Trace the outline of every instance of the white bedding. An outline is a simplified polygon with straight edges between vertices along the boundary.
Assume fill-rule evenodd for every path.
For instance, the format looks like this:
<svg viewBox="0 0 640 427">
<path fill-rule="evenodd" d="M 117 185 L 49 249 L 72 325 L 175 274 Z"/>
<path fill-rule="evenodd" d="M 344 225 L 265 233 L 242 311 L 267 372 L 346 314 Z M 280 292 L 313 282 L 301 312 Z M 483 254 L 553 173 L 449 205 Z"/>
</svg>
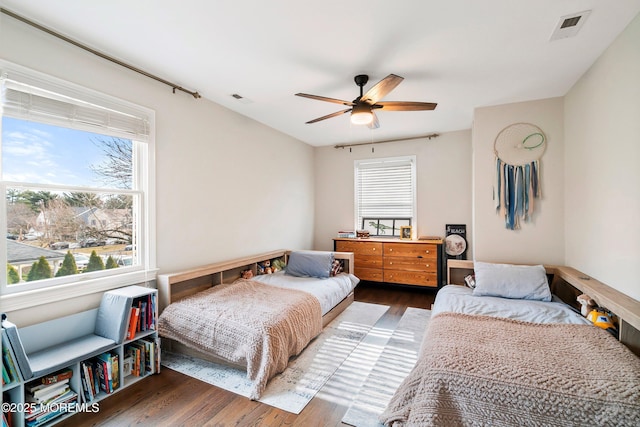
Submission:
<svg viewBox="0 0 640 427">
<path fill-rule="evenodd" d="M 514 319 L 535 323 L 550 324 L 554 323 L 573 324 L 589 324 L 591 323 L 567 305 L 561 302 L 548 302 L 528 300 L 511 299 L 487 296 L 474 296 L 471 289 L 465 286 L 455 285 L 447 285 L 440 289 L 437 294 L 432 311 L 433 316 L 439 313 L 446 312 L 462 313 Z"/>
<path fill-rule="evenodd" d="M 273 274 L 269 274 L 254 276 L 251 280 L 259 281 L 264 284 L 305 291 L 313 295 L 319 300 L 322 311 L 323 316 L 345 298 L 356 286 L 359 282 L 358 278 L 352 274 L 342 273 L 332 277 L 324 279 L 319 279 L 287 275 L 282 270 Z"/>
</svg>

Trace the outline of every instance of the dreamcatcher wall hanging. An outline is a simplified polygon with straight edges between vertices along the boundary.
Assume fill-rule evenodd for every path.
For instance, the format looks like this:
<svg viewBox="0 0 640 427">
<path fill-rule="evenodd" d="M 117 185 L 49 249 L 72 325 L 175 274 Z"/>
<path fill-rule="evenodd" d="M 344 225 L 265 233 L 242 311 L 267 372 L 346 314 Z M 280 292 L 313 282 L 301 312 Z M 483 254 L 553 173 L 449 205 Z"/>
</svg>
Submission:
<svg viewBox="0 0 640 427">
<path fill-rule="evenodd" d="M 535 199 L 541 196 L 540 177 L 540 159 L 544 153 L 546 146 L 546 138 L 542 130 L 533 124 L 525 123 L 516 123 L 508 126 L 498 133 L 494 142 L 495 162 L 495 173 L 494 196 L 496 211 L 500 216 L 505 218 L 506 229 L 519 229 L 521 221 L 528 222 L 533 212 Z"/>
</svg>

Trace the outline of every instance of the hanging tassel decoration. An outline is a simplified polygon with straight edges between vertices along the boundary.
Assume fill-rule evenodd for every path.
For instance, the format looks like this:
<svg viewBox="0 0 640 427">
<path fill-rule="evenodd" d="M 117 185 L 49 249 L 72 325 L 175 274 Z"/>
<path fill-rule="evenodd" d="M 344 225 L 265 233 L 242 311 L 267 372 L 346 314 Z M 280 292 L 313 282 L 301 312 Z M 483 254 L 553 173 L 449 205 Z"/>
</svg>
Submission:
<svg viewBox="0 0 640 427">
<path fill-rule="evenodd" d="M 497 214 L 505 218 L 505 224 L 506 228 L 511 230 L 520 229 L 520 223 L 530 221 L 533 212 L 534 202 L 534 198 L 539 198 L 541 194 L 540 187 L 540 175 L 539 161 L 535 160 L 528 164 L 515 166 L 504 163 L 496 156 L 496 161 L 494 191 L 494 202 Z"/>
</svg>

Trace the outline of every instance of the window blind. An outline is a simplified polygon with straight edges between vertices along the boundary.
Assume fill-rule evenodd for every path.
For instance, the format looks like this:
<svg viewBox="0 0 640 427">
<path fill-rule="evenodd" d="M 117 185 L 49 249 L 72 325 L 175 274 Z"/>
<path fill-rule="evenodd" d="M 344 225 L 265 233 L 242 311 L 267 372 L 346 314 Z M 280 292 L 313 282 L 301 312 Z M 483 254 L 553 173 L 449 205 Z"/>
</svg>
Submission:
<svg viewBox="0 0 640 427">
<path fill-rule="evenodd" d="M 108 100 L 100 100 L 84 99 L 66 94 L 61 90 L 49 90 L 41 86 L 28 83 L 19 79 L 11 79 L 7 73 L 3 73 L 0 77 L 0 83 L 2 114 L 19 119 L 36 121 L 58 126 L 71 127 L 87 131 L 93 132 L 140 141 L 148 141 L 150 132 L 150 119 L 143 111 L 131 109 L 124 105 L 110 105 Z"/>
<path fill-rule="evenodd" d="M 394 218 L 414 218 L 415 190 L 415 157 L 406 157 L 404 158 L 380 159 L 356 162 L 355 171 L 357 227 L 361 227 L 362 219 L 370 217 L 379 218 L 389 217 Z"/>
</svg>

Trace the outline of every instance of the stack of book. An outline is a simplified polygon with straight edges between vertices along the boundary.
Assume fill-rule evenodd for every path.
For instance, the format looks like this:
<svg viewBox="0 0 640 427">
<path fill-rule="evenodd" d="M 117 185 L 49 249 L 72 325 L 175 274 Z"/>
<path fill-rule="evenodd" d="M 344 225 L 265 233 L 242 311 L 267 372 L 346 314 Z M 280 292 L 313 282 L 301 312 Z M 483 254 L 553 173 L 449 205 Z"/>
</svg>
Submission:
<svg viewBox="0 0 640 427">
<path fill-rule="evenodd" d="M 119 357 L 116 353 L 105 352 L 90 360 L 85 361 L 81 363 L 81 378 L 83 390 L 84 401 L 89 402 L 93 401 L 100 392 L 111 394 L 120 387 L 120 378 Z"/>
<path fill-rule="evenodd" d="M 354 238 L 356 237 L 356 233 L 353 231 L 339 231 L 337 237 L 340 238 Z"/>
<path fill-rule="evenodd" d="M 155 329 L 155 319 L 156 301 L 155 294 L 151 294 L 135 299 L 131 308 L 126 336 L 127 341 L 135 338 L 136 333 Z"/>
<path fill-rule="evenodd" d="M 72 369 L 66 369 L 57 373 L 46 376 L 25 386 L 25 402 L 32 403 L 36 405 L 27 407 L 27 412 L 25 415 L 25 422 L 28 427 L 36 427 L 57 417 L 65 413 L 71 402 L 77 402 L 77 393 L 70 388 L 70 381 L 73 374 Z"/>
<path fill-rule="evenodd" d="M 125 359 L 124 363 L 126 367 L 124 370 L 124 374 L 140 377 L 159 371 L 158 367 L 159 361 L 159 348 L 153 340 L 142 339 L 125 346 Z"/>
</svg>

